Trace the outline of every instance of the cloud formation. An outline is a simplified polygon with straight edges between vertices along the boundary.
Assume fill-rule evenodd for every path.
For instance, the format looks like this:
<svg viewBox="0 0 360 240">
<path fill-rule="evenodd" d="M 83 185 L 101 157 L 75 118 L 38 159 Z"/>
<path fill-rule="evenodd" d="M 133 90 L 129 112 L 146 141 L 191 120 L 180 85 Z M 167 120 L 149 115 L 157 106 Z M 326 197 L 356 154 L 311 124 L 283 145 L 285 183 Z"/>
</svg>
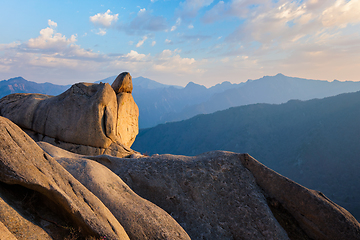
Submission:
<svg viewBox="0 0 360 240">
<path fill-rule="evenodd" d="M 199 83 L 210 85 L 219 82 L 225 72 L 228 81 L 243 81 L 249 78 L 255 79 L 264 75 L 274 75 L 280 72 L 292 76 L 326 79 L 339 79 L 360 80 L 360 0 L 216 0 L 183 0 L 179 2 L 169 1 L 149 1 L 142 7 L 143 2 L 130 2 L 126 5 L 113 3 L 118 12 L 113 13 L 100 8 L 91 16 L 83 12 L 82 19 L 89 22 L 94 29 L 88 29 L 88 24 L 80 25 L 81 21 L 73 21 L 74 26 L 84 32 L 68 34 L 59 33 L 57 23 L 49 19 L 38 35 L 21 35 L 29 37 L 23 39 L 16 37 L 9 43 L 0 42 L 0 73 L 4 76 L 22 75 L 45 76 L 33 78 L 36 80 L 62 78 L 70 81 L 89 81 L 85 78 L 98 80 L 115 74 L 122 70 L 132 72 L 134 76 L 144 75 L 158 81 L 185 85 L 189 78 L 193 78 Z M 92 37 L 85 32 L 93 32 Z"/>
<path fill-rule="evenodd" d="M 40 35 L 36 38 L 32 38 L 28 40 L 29 41 L 22 46 L 29 49 L 52 49 L 54 50 L 63 49 L 70 44 L 76 42 L 76 35 L 73 35 L 69 38 L 68 39 L 63 35 L 59 33 L 56 33 L 55 28 L 57 27 L 57 23 L 50 20 L 48 20 L 48 25 L 50 26 L 40 31 Z"/>
<path fill-rule="evenodd" d="M 177 18 L 175 25 L 172 26 L 170 31 L 175 31 L 176 30 L 179 25 L 180 27 L 181 22 L 181 18 L 179 18 L 181 17 Z"/>
<path fill-rule="evenodd" d="M 199 72 L 201 71 L 200 69 L 196 67 L 197 61 L 193 58 L 181 58 L 179 54 L 181 51 L 177 49 L 173 51 L 169 50 L 170 49 L 166 49 L 156 56 L 154 63 L 154 65 L 152 66 L 155 71 L 164 72 L 170 72 L 177 75 L 182 75 L 192 73 Z"/>
<path fill-rule="evenodd" d="M 143 39 L 139 41 L 136 45 L 136 47 L 138 47 L 142 46 L 147 39 L 149 37 L 145 36 L 142 38 Z"/>
<path fill-rule="evenodd" d="M 201 8 L 209 6 L 213 1 L 214 0 L 184 0 L 186 1 L 182 2 L 179 4 L 180 8 L 179 13 L 182 18 L 195 18 L 198 12 Z"/>
<path fill-rule="evenodd" d="M 147 34 L 151 32 L 156 32 L 163 31 L 167 29 L 167 23 L 165 18 L 161 16 L 155 16 L 153 15 L 148 11 L 144 8 L 140 9 L 136 16 L 129 22 L 125 22 L 117 24 L 116 28 L 120 31 L 125 31 L 127 34 L 132 35 L 142 35 Z"/>
<path fill-rule="evenodd" d="M 55 31 L 56 23 L 49 20 L 48 27 L 41 30 L 39 36 L 24 42 L 15 42 L 8 44 L 1 44 L 0 48 L 5 54 L 0 57 L 0 72 L 4 73 L 9 72 L 16 72 L 20 75 L 31 77 L 35 75 L 37 79 L 41 78 L 50 79 L 45 76 L 40 76 L 54 72 L 56 76 L 51 78 L 54 82 L 66 84 L 82 81 L 86 81 L 97 80 L 107 76 L 109 72 L 130 71 L 134 74 L 140 74 L 148 76 L 158 76 L 165 73 L 173 73 L 179 76 L 188 73 L 202 72 L 194 58 L 182 58 L 180 55 L 181 50 L 164 50 L 159 54 L 153 55 L 140 53 L 132 49 L 128 53 L 120 54 L 113 54 L 95 53 L 91 50 L 87 50 L 76 44 L 76 35 L 73 35 L 69 38 Z M 148 38 L 146 35 L 136 44 L 136 47 L 141 47 Z M 152 45 L 157 44 L 153 40 Z M 69 74 L 71 74 L 72 78 L 68 78 Z"/>
<path fill-rule="evenodd" d="M 98 13 L 93 16 L 91 16 L 89 17 L 91 22 L 97 25 L 99 25 L 105 27 L 110 27 L 112 23 L 113 23 L 117 22 L 119 14 L 114 14 L 112 15 L 110 10 L 108 10 L 104 13 Z"/>
</svg>

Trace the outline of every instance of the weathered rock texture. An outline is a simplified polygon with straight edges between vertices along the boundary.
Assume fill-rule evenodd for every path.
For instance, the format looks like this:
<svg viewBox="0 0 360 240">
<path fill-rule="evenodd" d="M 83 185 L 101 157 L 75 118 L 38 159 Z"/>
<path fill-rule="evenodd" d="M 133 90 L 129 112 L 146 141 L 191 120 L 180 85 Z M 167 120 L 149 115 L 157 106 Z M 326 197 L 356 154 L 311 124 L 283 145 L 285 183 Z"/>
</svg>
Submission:
<svg viewBox="0 0 360 240">
<path fill-rule="evenodd" d="M 11 232 L 6 228 L 2 222 L 0 222 L 0 239 L 13 240 L 17 240 Z"/>
<path fill-rule="evenodd" d="M 64 218 L 70 220 L 75 229 L 80 229 L 83 235 L 89 235 L 97 237 L 106 237 L 109 239 L 129 239 L 123 228 L 106 206 L 93 194 L 79 182 L 49 155 L 44 152 L 34 141 L 17 126 L 6 118 L 0 117 L 0 171 L 1 195 L 14 196 L 26 192 L 35 198 L 29 199 L 23 198 L 31 207 L 33 214 L 39 218 L 43 216 L 41 213 L 37 213 L 37 207 L 47 204 L 52 212 L 62 212 Z M 10 197 L 9 204 L 3 199 L 0 206 L 4 206 L 7 211 L 0 211 L 2 222 L 5 226 L 17 239 L 23 235 L 32 234 L 38 239 L 42 239 L 47 237 L 38 237 L 41 232 L 45 232 L 51 236 L 52 234 L 51 228 L 39 222 L 35 226 L 27 221 L 19 214 L 10 214 L 16 210 L 17 203 L 11 210 L 11 200 L 16 197 Z M 38 227 L 44 230 L 38 232 Z M 60 231 L 56 230 L 55 235 Z M 52 222 L 50 219 L 47 224 Z"/>
<path fill-rule="evenodd" d="M 257 183 L 266 193 L 272 202 L 273 206 L 278 209 L 281 207 L 285 208 L 294 218 L 302 229 L 306 232 L 309 237 L 315 239 L 360 239 L 360 225 L 352 215 L 346 210 L 333 202 L 320 192 L 308 189 L 296 183 L 268 168 L 247 154 L 242 154 L 240 158 L 242 164 L 251 171 L 255 178 Z"/>
<path fill-rule="evenodd" d="M 62 150 L 47 143 L 39 142 L 39 145 L 52 156 L 67 170 L 86 187 L 93 193 L 105 204 L 118 220 L 125 230 L 131 239 L 171 239 L 175 240 L 186 239 L 190 239 L 188 235 L 174 219 L 163 210 L 152 203 L 140 197 L 136 194 L 115 174 L 103 165 L 92 160 L 86 159 L 79 155 L 69 154 L 69 152 Z"/>
<path fill-rule="evenodd" d="M 267 168 L 248 155 L 219 151 L 205 153 L 194 157 L 167 155 L 155 155 L 151 157 L 133 158 L 118 158 L 107 155 L 89 156 L 74 154 L 44 142 L 36 143 L 16 125 L 6 118 L 0 117 L 0 231 L 0 237 L 12 239 L 75 239 L 89 236 L 110 239 L 267 239 L 360 239 L 360 225 L 351 214 L 331 201 L 322 194 L 305 188 Z"/>
<path fill-rule="evenodd" d="M 131 95 L 132 85 L 130 73 L 122 73 L 113 83 L 115 90 L 107 83 L 94 84 L 88 83 L 81 83 L 75 84 L 69 89 L 63 93 L 55 97 L 38 94 L 13 94 L 6 96 L 0 100 L 0 115 L 10 119 L 22 128 L 27 130 L 35 140 L 40 140 L 47 141 L 74 152 L 85 154 L 111 154 L 117 156 L 126 156 L 134 152 L 129 148 L 133 143 L 138 132 L 138 118 L 139 110 Z"/>
<path fill-rule="evenodd" d="M 131 75 L 127 72 L 122 72 L 124 73 L 119 74 L 111 86 L 117 94 L 120 93 L 132 93 L 133 87 L 132 83 L 132 79 Z"/>
<path fill-rule="evenodd" d="M 165 210 L 179 222 L 192 239 L 288 239 L 287 234 L 272 214 L 262 191 L 257 185 L 250 171 L 242 166 L 237 155 L 230 153 L 214 152 L 195 157 L 165 155 L 136 159 L 122 159 L 105 156 L 99 156 L 91 158 L 107 166 L 120 177 L 139 195 L 151 201 Z"/>
<path fill-rule="evenodd" d="M 194 157 L 167 155 L 161 155 L 137 159 L 121 159 L 108 156 L 97 156 L 91 158 L 107 166 L 120 177 L 139 195 L 151 201 L 168 212 L 174 217 L 193 239 L 288 239 L 288 235 L 292 239 L 360 239 L 360 225 L 350 213 L 316 192 L 305 188 L 265 167 L 248 155 L 217 151 L 207 153 Z"/>
</svg>

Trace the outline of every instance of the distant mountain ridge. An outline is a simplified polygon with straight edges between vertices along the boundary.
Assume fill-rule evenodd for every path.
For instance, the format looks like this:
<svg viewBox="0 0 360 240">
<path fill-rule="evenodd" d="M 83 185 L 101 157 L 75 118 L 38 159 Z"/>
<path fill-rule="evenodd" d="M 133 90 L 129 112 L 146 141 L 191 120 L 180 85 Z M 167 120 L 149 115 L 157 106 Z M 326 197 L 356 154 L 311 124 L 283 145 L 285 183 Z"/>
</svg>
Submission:
<svg viewBox="0 0 360 240">
<path fill-rule="evenodd" d="M 315 98 L 322 98 L 336 95 L 342 93 L 360 91 L 360 82 L 353 82 L 349 81 L 345 82 L 335 81 L 331 82 L 325 81 L 289 77 L 282 74 L 278 74 L 274 76 L 265 76 L 256 80 L 250 80 L 240 85 L 215 93 L 207 100 L 197 104 L 190 105 L 184 108 L 179 112 L 175 112 L 168 114 L 166 118 L 164 118 L 164 122 L 178 121 L 192 117 L 199 114 L 203 114 L 212 113 L 221 110 L 227 109 L 231 107 L 257 103 L 268 103 L 275 104 L 284 103 L 291 99 L 308 100 Z"/>
<path fill-rule="evenodd" d="M 192 82 L 190 82 L 184 87 L 173 85 L 166 85 L 144 77 L 133 78 L 133 96 L 139 108 L 140 113 L 139 120 L 139 124 L 140 128 L 147 128 L 155 126 L 162 123 L 177 121 L 188 119 L 199 114 L 206 114 L 236 106 L 239 106 L 256 103 L 284 103 L 291 99 L 307 100 L 315 98 L 321 98 L 336 95 L 342 93 L 360 91 L 360 82 L 345 82 L 335 81 L 331 82 L 290 77 L 285 76 L 281 73 L 274 76 L 265 76 L 262 78 L 237 84 L 233 84 L 227 81 L 209 88 Z M 0 98 L 8 94 L 18 92 L 40 93 L 52 95 L 58 95 L 70 87 L 70 85 L 64 86 L 47 83 L 41 84 L 27 81 L 20 77 L 12 79 L 0 81 Z M 111 84 L 117 76 L 113 76 L 95 82 L 106 82 Z"/>
<path fill-rule="evenodd" d="M 0 98 L 1 98 L 9 94 L 16 93 L 38 93 L 50 95 L 57 95 L 63 92 L 71 86 L 69 85 L 58 85 L 50 83 L 39 83 L 28 81 L 21 77 L 15 77 L 17 78 L 12 78 L 8 80 L 6 80 L 0 81 Z"/>
<path fill-rule="evenodd" d="M 182 88 L 181 86 L 173 85 L 169 85 L 163 84 L 147 78 L 141 76 L 139 77 L 131 79 L 133 80 L 133 85 L 136 89 L 136 87 L 141 87 L 147 89 L 152 89 L 165 88 L 169 87 Z M 113 76 L 100 80 L 94 82 L 96 83 L 100 83 L 100 82 L 112 84 L 116 78 L 118 76 Z"/>
<path fill-rule="evenodd" d="M 292 100 L 282 104 L 254 104 L 232 108 L 205 115 L 198 115 L 190 119 L 177 122 L 162 124 L 152 128 L 141 130 L 133 145 L 133 149 L 150 155 L 155 153 L 162 154 L 196 155 L 205 152 L 215 150 L 223 150 L 237 152 L 246 152 L 259 159 L 267 166 L 307 187 L 322 191 L 333 200 L 347 209 L 358 219 L 360 219 L 360 193 L 359 189 L 360 183 L 360 137 L 360 92 L 348 93 L 322 99 L 316 99 L 304 101 Z"/>
<path fill-rule="evenodd" d="M 350 81 L 342 82 L 336 80 L 331 82 L 319 80 L 305 79 L 286 76 L 282 74 L 278 74 L 274 76 L 265 76 L 256 80 L 250 80 L 237 84 L 232 84 L 226 81 L 209 88 L 192 82 L 188 83 L 185 88 L 178 88 L 167 85 L 158 85 L 149 87 L 146 83 L 138 84 L 138 78 L 133 79 L 134 88 L 133 93 L 134 98 L 139 107 L 140 112 L 139 123 L 140 128 L 146 128 L 155 126 L 162 123 L 177 121 L 188 119 L 199 114 L 204 114 L 211 113 L 233 107 L 256 103 L 269 103 L 273 104 L 284 103 L 292 99 L 307 100 L 315 98 L 322 98 L 348 92 L 360 91 L 360 82 L 354 82 Z M 155 81 L 144 78 L 142 78 L 153 85 Z"/>
</svg>

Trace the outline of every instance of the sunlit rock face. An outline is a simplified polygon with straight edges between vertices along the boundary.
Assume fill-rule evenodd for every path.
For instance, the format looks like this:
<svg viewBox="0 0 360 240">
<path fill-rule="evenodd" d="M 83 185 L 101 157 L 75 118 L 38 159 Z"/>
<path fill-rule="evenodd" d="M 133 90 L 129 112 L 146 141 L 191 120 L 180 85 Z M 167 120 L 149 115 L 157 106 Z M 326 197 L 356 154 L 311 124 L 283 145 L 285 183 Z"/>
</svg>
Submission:
<svg viewBox="0 0 360 240">
<path fill-rule="evenodd" d="M 104 153 L 119 156 L 124 156 L 133 153 L 130 147 L 134 141 L 138 132 L 138 122 L 139 110 L 131 94 L 132 88 L 132 79 L 129 73 L 122 73 L 117 77 L 112 86 L 106 83 L 95 84 L 91 83 L 79 83 L 75 84 L 69 89 L 63 93 L 57 96 L 51 96 L 39 94 L 13 94 L 6 96 L 0 100 L 0 115 L 8 118 L 28 132 L 35 140 L 43 140 L 62 147 L 68 150 L 82 154 L 90 154 L 95 155 Z"/>
<path fill-rule="evenodd" d="M 36 143 L 24 132 L 8 119 L 0 116 L 0 239 L 92 239 L 172 239 L 176 240 L 201 239 L 332 239 L 360 239 L 360 225 L 351 214 L 341 207 L 332 202 L 321 193 L 306 188 L 278 174 L 260 163 L 247 154 L 242 154 L 220 151 L 209 152 L 193 157 L 170 155 L 154 155 L 150 157 L 128 158 L 118 158 L 107 155 L 87 156 L 72 153 L 45 142 Z"/>
<path fill-rule="evenodd" d="M 7 119 L 0 116 L 0 221 L 19 239 L 54 239 L 54 236 L 58 236 L 57 240 L 66 233 L 64 225 L 78 230 L 83 234 L 97 237 L 104 236 L 108 239 L 130 239 L 121 225 L 105 205 L 49 155 L 44 152 L 34 141 L 17 126 Z"/>
<path fill-rule="evenodd" d="M 322 193 L 308 189 L 266 167 L 249 155 L 222 151 L 215 151 L 205 153 L 192 157 L 166 154 L 134 159 L 123 159 L 103 155 L 88 157 L 105 165 L 116 174 L 131 188 L 138 194 L 152 202 L 166 211 L 182 226 L 192 239 L 316 239 L 360 239 L 360 225 L 348 211 L 331 201 Z"/>
</svg>

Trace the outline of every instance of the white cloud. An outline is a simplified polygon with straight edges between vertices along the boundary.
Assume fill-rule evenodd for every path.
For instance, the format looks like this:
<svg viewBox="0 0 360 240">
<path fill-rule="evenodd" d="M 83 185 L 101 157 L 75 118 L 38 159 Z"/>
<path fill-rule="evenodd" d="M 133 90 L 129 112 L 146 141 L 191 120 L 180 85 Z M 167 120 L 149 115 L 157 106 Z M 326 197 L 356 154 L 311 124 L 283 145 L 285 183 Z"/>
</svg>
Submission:
<svg viewBox="0 0 360 240">
<path fill-rule="evenodd" d="M 94 68 L 95 62 L 104 61 L 106 56 L 95 53 L 90 50 L 86 50 L 75 44 L 76 40 L 76 35 L 72 35 L 70 38 L 66 38 L 66 36 L 56 32 L 53 28 L 54 28 L 58 25 L 49 19 L 48 23 L 50 27 L 45 28 L 40 31 L 40 35 L 36 38 L 32 38 L 22 43 L 18 42 L 0 45 L 0 49 L 4 53 L 0 55 L 0 71 L 12 72 L 22 76 L 24 74 L 29 75 L 40 76 L 56 72 L 60 75 L 74 71 L 86 71 L 86 69 Z"/>
<path fill-rule="evenodd" d="M 132 59 L 138 61 L 144 60 L 147 56 L 144 54 L 139 54 L 137 51 L 131 50 L 130 53 L 126 54 L 125 56 L 130 59 Z"/>
<path fill-rule="evenodd" d="M 95 32 L 96 34 L 102 36 L 106 35 L 107 31 L 106 33 L 106 29 L 102 28 L 99 28 L 98 31 Z"/>
<path fill-rule="evenodd" d="M 19 42 L 12 42 L 14 43 L 4 44 L 0 44 L 0 51 L 12 49 L 16 49 L 22 44 Z"/>
<path fill-rule="evenodd" d="M 194 28 L 193 24 L 189 24 L 188 27 L 188 29 L 193 29 Z"/>
<path fill-rule="evenodd" d="M 110 27 L 112 23 L 117 21 L 118 19 L 118 14 L 115 14 L 111 15 L 111 11 L 109 10 L 108 10 L 104 13 L 99 13 L 93 16 L 90 16 L 90 21 L 95 24 L 100 25 L 104 27 Z"/>
<path fill-rule="evenodd" d="M 71 37 L 67 39 L 63 34 L 57 33 L 54 29 L 57 25 L 56 23 L 50 20 L 49 19 L 48 23 L 50 27 L 45 28 L 40 31 L 40 36 L 36 37 L 38 38 L 33 38 L 29 39 L 26 45 L 27 48 L 38 49 L 56 49 L 54 50 L 62 49 L 66 48 L 69 44 L 76 42 L 76 35 L 72 35 Z"/>
<path fill-rule="evenodd" d="M 173 42 L 171 40 L 167 39 L 165 39 L 165 43 L 167 44 L 171 44 Z"/>
<path fill-rule="evenodd" d="M 139 41 L 136 45 L 136 47 L 138 47 L 142 46 L 147 39 L 149 37 L 145 36 L 144 36 L 142 40 Z"/>
<path fill-rule="evenodd" d="M 69 39 L 59 33 L 58 34 L 46 28 L 41 31 L 40 35 L 29 44 L 28 41 L 23 43 L 17 42 L 6 44 L 1 44 L 0 49 L 4 54 L 0 55 L 0 73 L 5 77 L 15 73 L 21 75 L 27 79 L 33 79 L 37 81 L 49 81 L 60 84 L 67 84 L 82 81 L 94 81 L 124 71 L 129 71 L 134 75 L 142 75 L 153 76 L 160 79 L 169 79 L 170 74 L 174 76 L 173 80 L 178 78 L 180 81 L 187 74 L 199 74 L 203 71 L 200 67 L 200 63 L 193 58 L 183 58 L 180 56 L 181 50 L 177 49 L 173 51 L 167 49 L 156 55 L 145 54 L 132 50 L 126 54 L 110 55 L 94 52 L 82 48 L 74 43 L 74 40 Z M 63 44 L 59 47 L 48 49 L 49 43 L 49 38 Z M 157 42 L 153 41 L 153 45 Z"/>
<path fill-rule="evenodd" d="M 155 71 L 162 72 L 170 72 L 177 75 L 182 75 L 186 73 L 192 73 L 201 71 L 202 70 L 196 67 L 197 63 L 195 59 L 193 58 L 181 58 L 179 54 L 179 50 L 176 50 L 172 51 L 168 49 L 164 49 L 154 60 L 154 63 L 153 68 Z"/>
<path fill-rule="evenodd" d="M 336 0 L 336 2 L 330 7 L 324 10 L 322 14 L 322 22 L 325 27 L 330 27 L 334 26 L 345 27 L 349 24 L 354 23 L 359 23 L 360 21 L 360 1 L 358 0 L 352 0 L 348 1 L 342 0 Z"/>
<path fill-rule="evenodd" d="M 180 26 L 182 20 L 180 19 L 182 18 L 178 18 L 176 21 L 175 25 L 172 26 L 170 31 L 175 31 L 176 30 L 178 26 Z"/>
<path fill-rule="evenodd" d="M 150 45 L 155 46 L 156 45 L 156 41 L 152 41 L 152 44 Z"/>
<path fill-rule="evenodd" d="M 360 80 L 356 75 L 360 60 L 360 4 L 360 0 L 314 0 L 292 1 L 281 0 L 277 1 L 259 0 L 233 0 L 229 1 L 220 1 L 209 10 L 202 19 L 203 23 L 211 24 L 217 21 L 226 21 L 236 17 L 242 21 L 232 34 L 224 37 L 224 44 L 212 46 L 212 54 L 218 54 L 223 61 L 229 60 L 226 66 L 224 62 L 218 62 L 219 66 L 212 68 L 208 68 L 207 74 L 213 73 L 215 77 L 214 69 L 226 69 L 230 76 L 242 75 L 249 76 L 250 71 L 254 77 L 258 71 L 258 76 L 275 74 L 281 72 L 288 75 L 331 80 L 335 78 L 341 79 Z M 241 56 L 249 57 L 243 60 Z M 245 70 L 242 66 L 248 66 Z M 238 65 L 229 65 L 233 63 Z"/>
<path fill-rule="evenodd" d="M 51 28 L 55 27 L 53 28 L 57 27 L 57 23 L 53 21 L 52 22 L 49 18 L 48 23 L 48 24 Z"/>
</svg>

